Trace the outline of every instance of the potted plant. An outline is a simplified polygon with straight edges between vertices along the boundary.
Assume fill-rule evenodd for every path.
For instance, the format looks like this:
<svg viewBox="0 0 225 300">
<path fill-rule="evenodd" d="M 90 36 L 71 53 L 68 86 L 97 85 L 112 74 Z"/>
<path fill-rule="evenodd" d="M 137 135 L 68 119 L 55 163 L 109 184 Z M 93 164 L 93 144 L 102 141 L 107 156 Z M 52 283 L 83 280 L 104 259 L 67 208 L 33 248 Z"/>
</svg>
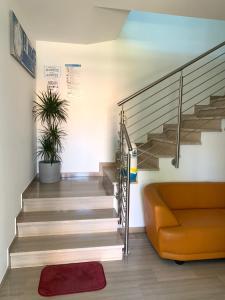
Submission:
<svg viewBox="0 0 225 300">
<path fill-rule="evenodd" d="M 46 92 L 42 92 L 37 95 L 39 101 L 34 101 L 33 111 L 33 115 L 35 120 L 39 120 L 43 128 L 40 132 L 42 134 L 38 140 L 39 144 L 37 154 L 41 159 L 39 163 L 39 180 L 44 183 L 51 183 L 60 181 L 61 175 L 60 173 L 61 169 L 61 157 L 60 155 L 62 151 L 62 138 L 66 135 L 65 131 L 61 127 L 62 123 L 67 121 L 68 114 L 67 113 L 68 101 L 61 99 L 59 94 L 49 90 Z"/>
</svg>

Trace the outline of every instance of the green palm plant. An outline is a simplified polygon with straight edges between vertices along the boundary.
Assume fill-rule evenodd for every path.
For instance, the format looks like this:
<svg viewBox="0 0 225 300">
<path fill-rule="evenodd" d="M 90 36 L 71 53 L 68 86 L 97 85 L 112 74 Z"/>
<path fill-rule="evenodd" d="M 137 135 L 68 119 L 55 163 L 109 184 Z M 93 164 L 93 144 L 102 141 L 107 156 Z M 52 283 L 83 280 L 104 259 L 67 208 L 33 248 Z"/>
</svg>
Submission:
<svg viewBox="0 0 225 300">
<path fill-rule="evenodd" d="M 39 98 L 39 101 L 34 101 L 33 113 L 35 120 L 39 119 L 43 125 L 45 123 L 51 124 L 56 123 L 66 122 L 66 120 L 68 116 L 67 111 L 68 101 L 66 100 L 62 100 L 61 101 L 59 93 L 55 93 L 50 90 L 46 91 L 48 92 L 42 92 L 38 95 L 37 93 L 37 97 Z"/>
<path fill-rule="evenodd" d="M 33 112 L 34 119 L 40 121 L 44 129 L 40 130 L 41 136 L 38 141 L 39 141 L 39 147 L 37 152 L 37 156 L 41 158 L 44 162 L 53 164 L 55 162 L 61 161 L 60 154 L 63 148 L 62 144 L 62 140 L 66 134 L 64 130 L 60 127 L 62 122 L 66 122 L 68 115 L 67 111 L 68 109 L 68 101 L 61 99 L 59 93 L 53 93 L 50 89 L 46 92 L 42 92 L 37 95 L 39 101 L 34 101 Z"/>
</svg>

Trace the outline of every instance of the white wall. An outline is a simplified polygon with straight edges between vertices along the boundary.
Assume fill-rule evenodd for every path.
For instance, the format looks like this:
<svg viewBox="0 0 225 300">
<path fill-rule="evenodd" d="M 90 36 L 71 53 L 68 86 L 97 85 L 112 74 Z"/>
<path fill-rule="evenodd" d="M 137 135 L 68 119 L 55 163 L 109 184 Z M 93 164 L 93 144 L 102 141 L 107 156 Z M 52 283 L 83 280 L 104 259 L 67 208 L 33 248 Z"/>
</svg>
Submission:
<svg viewBox="0 0 225 300">
<path fill-rule="evenodd" d="M 35 148 L 36 143 L 34 126 L 32 120 L 32 101 L 34 90 L 34 80 L 18 63 L 14 58 L 10 56 L 9 43 L 9 11 L 12 7 L 23 25 L 23 18 L 18 6 L 17 8 L 13 2 L 8 0 L 0 1 L 0 64 L 1 68 L 0 75 L 0 133 L 1 140 L 0 153 L 0 247 L 0 283 L 7 268 L 7 250 L 15 235 L 15 219 L 21 208 L 21 194 L 30 182 L 35 174 L 35 166 L 33 153 Z"/>
<path fill-rule="evenodd" d="M 117 140 L 118 109 L 116 103 L 123 98 L 127 96 L 180 65 L 225 39 L 225 22 L 221 21 L 202 20 L 191 18 L 186 18 L 136 12 L 131 12 L 118 40 L 89 45 L 82 45 L 44 42 L 37 42 L 38 65 L 37 82 L 37 92 L 46 88 L 46 82 L 44 76 L 44 65 L 59 65 L 63 68 L 66 63 L 78 63 L 82 64 L 81 93 L 80 98 L 70 101 L 69 119 L 66 128 L 68 135 L 65 142 L 65 150 L 63 154 L 63 172 L 94 172 L 98 171 L 99 162 L 114 161 L 114 156 Z M 65 90 L 65 77 L 62 81 L 62 97 L 66 97 Z"/>
<path fill-rule="evenodd" d="M 143 78 L 149 78 L 157 69 L 157 61 L 165 62 L 165 66 L 171 65 L 171 59 L 176 66 L 177 61 L 180 61 L 170 54 L 170 60 L 163 58 L 156 53 L 151 53 L 141 45 L 134 42 L 123 40 L 116 41 L 108 42 L 90 45 L 80 45 L 57 43 L 41 42 L 37 42 L 38 65 L 37 72 L 37 92 L 46 89 L 46 81 L 44 77 L 44 65 L 59 65 L 63 70 L 66 63 L 78 63 L 82 65 L 81 72 L 80 96 L 78 99 L 70 100 L 69 117 L 68 124 L 64 127 L 67 131 L 68 135 L 65 141 L 65 150 L 63 154 L 63 172 L 97 172 L 99 167 L 99 162 L 107 162 L 114 161 L 114 156 L 117 138 L 118 111 L 117 102 L 137 89 L 143 86 Z M 66 99 L 65 73 L 62 79 L 61 96 Z M 147 67 L 145 60 L 150 62 L 153 66 L 151 70 Z"/>
</svg>

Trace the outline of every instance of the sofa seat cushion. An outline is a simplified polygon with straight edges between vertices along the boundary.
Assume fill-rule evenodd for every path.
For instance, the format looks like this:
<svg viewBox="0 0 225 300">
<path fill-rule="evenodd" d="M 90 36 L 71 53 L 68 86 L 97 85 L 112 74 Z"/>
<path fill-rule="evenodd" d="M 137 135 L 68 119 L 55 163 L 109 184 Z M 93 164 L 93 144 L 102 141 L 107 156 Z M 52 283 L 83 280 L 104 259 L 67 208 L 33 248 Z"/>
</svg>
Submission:
<svg viewBox="0 0 225 300">
<path fill-rule="evenodd" d="M 183 210 L 172 210 L 177 219 L 181 226 L 161 228 L 159 232 L 159 238 L 158 242 L 159 246 L 159 251 L 168 253 L 187 254 L 195 254 L 215 252 L 225 252 L 225 209 L 187 209 Z"/>
</svg>

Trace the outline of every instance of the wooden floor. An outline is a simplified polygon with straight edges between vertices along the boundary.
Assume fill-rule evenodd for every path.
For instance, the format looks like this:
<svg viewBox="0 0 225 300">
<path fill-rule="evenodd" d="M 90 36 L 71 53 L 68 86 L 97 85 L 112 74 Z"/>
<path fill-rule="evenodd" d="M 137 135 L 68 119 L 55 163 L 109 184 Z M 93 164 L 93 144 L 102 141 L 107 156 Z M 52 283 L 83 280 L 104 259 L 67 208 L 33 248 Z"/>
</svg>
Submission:
<svg viewBox="0 0 225 300">
<path fill-rule="evenodd" d="M 162 260 L 158 257 L 148 241 L 145 234 L 132 234 L 130 243 L 131 247 L 131 253 L 127 261 L 107 262 L 103 263 L 106 275 L 107 283 L 106 288 L 100 291 L 56 297 L 50 299 L 65 300 L 146 300 L 225 300 L 225 260 L 203 261 L 185 263 L 182 267 L 177 265 L 172 261 Z M 37 290 L 41 268 L 37 268 L 27 268 L 10 270 L 0 290 L 0 300 L 35 300 L 44 298 L 38 295 Z"/>
</svg>

